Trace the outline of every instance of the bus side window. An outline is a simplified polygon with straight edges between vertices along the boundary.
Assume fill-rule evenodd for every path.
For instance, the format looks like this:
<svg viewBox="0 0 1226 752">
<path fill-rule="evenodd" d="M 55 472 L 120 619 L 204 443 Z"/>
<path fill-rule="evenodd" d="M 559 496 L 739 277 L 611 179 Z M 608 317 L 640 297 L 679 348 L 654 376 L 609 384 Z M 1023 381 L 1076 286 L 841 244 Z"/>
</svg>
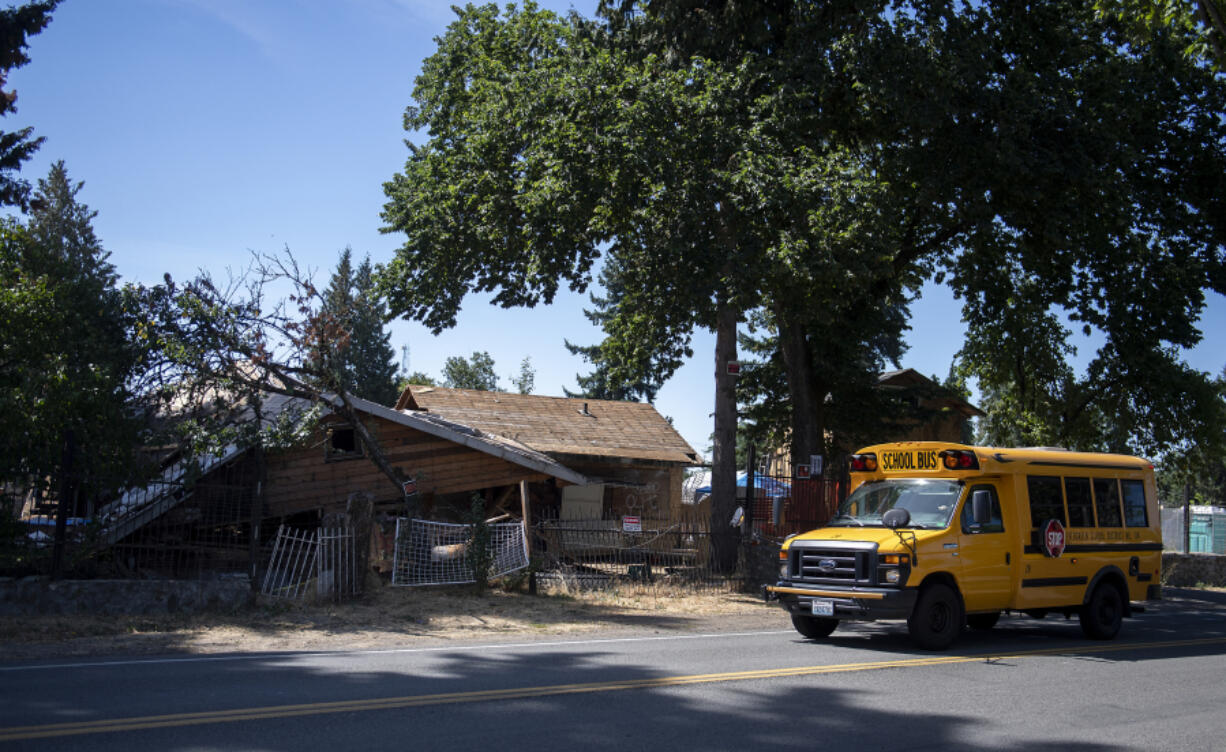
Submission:
<svg viewBox="0 0 1226 752">
<path fill-rule="evenodd" d="M 1098 526 L 1103 527 L 1119 527 L 1123 525 L 1120 506 L 1120 498 L 1117 480 L 1112 478 L 1094 478 L 1093 484 Z"/>
<path fill-rule="evenodd" d="M 1028 476 L 1027 481 L 1032 527 L 1040 530 L 1049 519 L 1057 519 L 1063 524 L 1067 525 L 1065 514 L 1060 478 L 1045 476 Z"/>
<path fill-rule="evenodd" d="M 1148 526 L 1145 494 L 1142 482 L 1137 480 L 1121 480 L 1123 495 L 1125 524 L 1129 527 L 1143 527 Z"/>
<path fill-rule="evenodd" d="M 1093 506 L 1090 487 L 1090 480 L 1086 478 L 1064 478 L 1069 527 L 1094 527 Z"/>
<path fill-rule="evenodd" d="M 966 495 L 961 516 L 961 526 L 963 534 L 1003 533 L 1005 530 L 999 501 L 995 487 L 987 485 L 979 485 L 971 488 Z M 981 490 L 987 490 L 991 496 L 991 520 L 982 526 L 975 526 L 973 518 L 973 508 L 972 501 L 974 493 Z"/>
</svg>

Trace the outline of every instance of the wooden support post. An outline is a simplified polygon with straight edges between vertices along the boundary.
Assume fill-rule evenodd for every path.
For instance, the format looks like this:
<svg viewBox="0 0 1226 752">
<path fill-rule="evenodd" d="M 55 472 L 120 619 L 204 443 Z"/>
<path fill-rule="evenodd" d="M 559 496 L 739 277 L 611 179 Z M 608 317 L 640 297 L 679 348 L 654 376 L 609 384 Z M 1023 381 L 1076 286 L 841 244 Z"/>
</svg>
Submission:
<svg viewBox="0 0 1226 752">
<path fill-rule="evenodd" d="M 527 481 L 520 481 L 519 486 L 521 501 L 522 518 L 524 527 L 525 544 L 530 556 L 532 547 L 531 544 L 531 515 L 529 494 Z"/>
<path fill-rule="evenodd" d="M 520 480 L 519 487 L 521 502 L 522 518 L 524 541 L 529 563 L 529 594 L 536 595 L 536 585 L 535 572 L 532 568 L 532 542 L 530 504 L 527 481 Z"/>
</svg>

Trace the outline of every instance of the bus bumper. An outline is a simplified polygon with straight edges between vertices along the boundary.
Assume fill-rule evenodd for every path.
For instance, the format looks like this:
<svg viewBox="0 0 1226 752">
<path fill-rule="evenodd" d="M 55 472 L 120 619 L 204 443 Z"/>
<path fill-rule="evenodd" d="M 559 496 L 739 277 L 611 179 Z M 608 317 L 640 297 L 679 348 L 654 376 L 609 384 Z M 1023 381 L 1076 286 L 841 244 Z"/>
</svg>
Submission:
<svg viewBox="0 0 1226 752">
<path fill-rule="evenodd" d="M 833 607 L 832 618 L 856 620 L 905 619 L 911 615 L 919 592 L 914 588 L 893 589 L 885 588 L 837 588 L 826 586 L 811 586 L 782 582 L 763 589 L 767 600 L 777 600 L 786 611 L 798 615 L 816 615 L 815 602 L 826 602 Z"/>
</svg>

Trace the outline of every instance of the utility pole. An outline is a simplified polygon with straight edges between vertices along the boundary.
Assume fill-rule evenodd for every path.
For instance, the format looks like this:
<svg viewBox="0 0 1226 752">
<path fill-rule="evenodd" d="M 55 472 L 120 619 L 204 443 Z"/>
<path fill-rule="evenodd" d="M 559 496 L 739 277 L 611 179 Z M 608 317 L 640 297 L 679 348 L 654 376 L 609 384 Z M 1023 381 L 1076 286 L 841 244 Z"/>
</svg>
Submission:
<svg viewBox="0 0 1226 752">
<path fill-rule="evenodd" d="M 1190 546 L 1191 503 L 1191 497 L 1190 483 L 1185 482 L 1184 492 L 1185 498 L 1183 521 L 1183 552 L 1186 554 L 1191 553 Z"/>
</svg>

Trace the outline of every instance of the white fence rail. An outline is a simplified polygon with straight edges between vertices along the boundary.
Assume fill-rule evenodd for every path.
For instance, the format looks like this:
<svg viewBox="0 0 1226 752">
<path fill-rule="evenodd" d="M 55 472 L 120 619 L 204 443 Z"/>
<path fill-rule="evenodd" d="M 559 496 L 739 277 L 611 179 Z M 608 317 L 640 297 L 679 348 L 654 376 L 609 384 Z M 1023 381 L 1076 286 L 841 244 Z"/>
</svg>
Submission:
<svg viewBox="0 0 1226 752">
<path fill-rule="evenodd" d="M 316 530 L 298 530 L 282 525 L 278 530 L 269 564 L 263 581 L 262 592 L 265 596 L 298 600 L 313 592 L 317 598 L 339 600 L 362 593 L 362 574 L 358 570 L 354 532 L 348 528 L 320 528 Z"/>
</svg>

